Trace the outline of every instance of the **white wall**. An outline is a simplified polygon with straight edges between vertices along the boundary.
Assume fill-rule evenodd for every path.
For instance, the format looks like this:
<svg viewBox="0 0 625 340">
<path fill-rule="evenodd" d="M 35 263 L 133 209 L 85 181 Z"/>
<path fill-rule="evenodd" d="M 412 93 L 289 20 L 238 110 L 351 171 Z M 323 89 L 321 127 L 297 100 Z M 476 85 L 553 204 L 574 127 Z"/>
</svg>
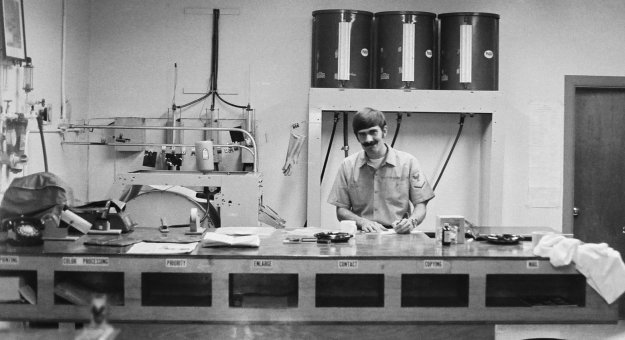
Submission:
<svg viewBox="0 0 625 340">
<path fill-rule="evenodd" d="M 625 76 L 622 63 L 625 46 L 622 36 L 625 25 L 625 3 L 618 0 L 586 1 L 541 0 L 511 1 L 482 0 L 369 1 L 298 1 L 276 0 L 257 1 L 145 0 L 111 0 L 107 1 L 90 1 L 89 26 L 81 28 L 90 32 L 88 52 L 89 60 L 79 64 L 88 66 L 88 117 L 136 116 L 161 117 L 172 104 L 174 77 L 173 64 L 178 62 L 178 83 L 175 101 L 182 103 L 198 96 L 182 94 L 182 89 L 205 89 L 210 72 L 211 15 L 184 15 L 184 8 L 238 8 L 239 16 L 221 16 L 220 33 L 219 89 L 238 93 L 227 98 L 237 103 L 251 102 L 257 113 L 260 163 L 264 178 L 265 201 L 284 217 L 290 226 L 301 226 L 306 218 L 306 167 L 303 161 L 291 177 L 284 177 L 281 172 L 287 147 L 290 124 L 306 120 L 310 69 L 312 11 L 317 9 L 346 8 L 372 11 L 417 10 L 438 13 L 462 11 L 498 13 L 500 17 L 500 43 L 499 86 L 504 104 L 500 122 L 506 130 L 503 195 L 503 224 L 521 226 L 546 225 L 561 229 L 563 97 L 564 74 Z M 89 197 L 94 199 L 109 185 L 114 171 L 133 165 L 111 165 L 111 152 L 101 150 L 91 154 Z M 26 0 L 27 8 L 38 12 L 58 2 Z M 51 60 L 58 58 L 58 37 L 40 45 L 52 50 Z M 58 66 L 51 65 L 45 72 L 50 79 L 58 75 Z M 184 112 L 189 118 L 201 114 L 201 105 Z M 236 116 L 239 112 L 219 106 L 223 116 Z M 466 193 L 470 190 L 458 175 L 452 178 Z M 66 80 L 82 83 L 83 78 L 78 77 Z"/>
<path fill-rule="evenodd" d="M 79 119 L 87 114 L 88 72 L 89 16 L 89 3 L 81 0 L 65 0 L 65 11 L 67 15 L 66 46 L 63 53 L 63 0 L 24 0 L 24 17 L 27 55 L 32 58 L 34 69 L 33 78 L 34 90 L 26 96 L 21 90 L 21 81 L 13 81 L 21 72 L 21 68 L 5 61 L 4 65 L 11 65 L 2 69 L 3 76 L 12 80 L 2 88 L 3 99 L 13 100 L 12 107 L 21 107 L 28 114 L 27 102 L 34 102 L 45 99 L 52 122 L 44 126 L 48 156 L 49 170 L 64 179 L 70 186 L 79 200 L 85 200 L 87 191 L 87 175 L 85 158 L 81 149 L 74 146 L 61 146 L 62 135 L 54 132 L 63 118 L 67 119 L 72 106 L 75 112 L 74 116 Z M 35 119 L 31 116 L 29 122 L 30 133 L 27 142 L 26 150 L 29 160 L 22 172 L 15 174 L 4 169 L 0 182 L 0 186 L 4 189 L 15 177 L 44 171 L 43 153 Z M 67 67 L 66 76 L 70 80 L 65 87 L 66 104 L 61 118 L 62 90 L 62 66 L 64 62 Z"/>
</svg>

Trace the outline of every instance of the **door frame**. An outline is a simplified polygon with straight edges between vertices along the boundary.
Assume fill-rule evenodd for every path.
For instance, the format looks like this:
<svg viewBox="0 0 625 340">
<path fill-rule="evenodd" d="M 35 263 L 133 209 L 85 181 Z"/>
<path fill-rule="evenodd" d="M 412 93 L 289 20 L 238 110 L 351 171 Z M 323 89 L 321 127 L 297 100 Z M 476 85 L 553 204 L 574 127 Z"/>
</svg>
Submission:
<svg viewBox="0 0 625 340">
<path fill-rule="evenodd" d="M 562 213 L 562 232 L 572 234 L 574 229 L 573 222 L 574 192 L 575 158 L 575 98 L 577 88 L 621 88 L 625 89 L 625 77 L 617 76 L 593 76 L 571 75 L 565 75 L 564 104 L 564 125 L 563 158 L 563 190 Z"/>
</svg>

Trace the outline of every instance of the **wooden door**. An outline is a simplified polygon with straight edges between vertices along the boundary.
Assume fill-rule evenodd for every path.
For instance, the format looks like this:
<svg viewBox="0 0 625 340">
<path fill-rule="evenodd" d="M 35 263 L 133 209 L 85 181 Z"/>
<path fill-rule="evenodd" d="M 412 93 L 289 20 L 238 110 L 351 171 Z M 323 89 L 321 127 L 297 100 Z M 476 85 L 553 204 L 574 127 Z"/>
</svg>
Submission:
<svg viewBox="0 0 625 340">
<path fill-rule="evenodd" d="M 625 77 L 567 77 L 567 105 L 569 109 L 565 116 L 565 148 L 572 147 L 568 154 L 572 159 L 565 158 L 565 188 L 568 182 L 573 186 L 566 189 L 572 196 L 572 207 L 564 205 L 565 224 L 567 214 L 573 216 L 571 226 L 564 225 L 562 230 L 572 227 L 573 236 L 588 243 L 606 243 L 625 256 Z M 624 316 L 625 302 L 621 297 L 620 316 Z M 573 173 L 566 174 L 567 166 Z M 577 209 L 574 214 L 573 207 Z"/>
</svg>

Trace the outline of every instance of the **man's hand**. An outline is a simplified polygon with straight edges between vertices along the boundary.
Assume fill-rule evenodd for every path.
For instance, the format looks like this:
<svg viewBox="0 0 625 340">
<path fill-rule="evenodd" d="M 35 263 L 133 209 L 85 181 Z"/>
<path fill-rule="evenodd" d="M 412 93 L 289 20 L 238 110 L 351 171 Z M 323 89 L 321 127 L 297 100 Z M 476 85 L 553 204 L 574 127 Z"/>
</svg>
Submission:
<svg viewBox="0 0 625 340">
<path fill-rule="evenodd" d="M 416 224 L 413 219 L 409 218 L 404 218 L 402 219 L 397 221 L 393 223 L 393 226 L 396 233 L 401 234 L 405 234 L 410 233 L 412 229 L 416 228 Z"/>
<path fill-rule="evenodd" d="M 376 232 L 385 231 L 387 230 L 384 226 L 377 222 L 362 218 L 360 223 L 360 227 L 362 231 L 367 232 Z"/>
</svg>

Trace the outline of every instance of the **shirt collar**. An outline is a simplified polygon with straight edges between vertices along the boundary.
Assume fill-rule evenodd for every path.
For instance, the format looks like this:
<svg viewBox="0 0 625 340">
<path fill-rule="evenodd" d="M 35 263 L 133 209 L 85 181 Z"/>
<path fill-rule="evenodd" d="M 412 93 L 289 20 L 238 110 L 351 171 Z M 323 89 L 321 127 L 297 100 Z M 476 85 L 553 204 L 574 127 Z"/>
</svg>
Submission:
<svg viewBox="0 0 625 340">
<path fill-rule="evenodd" d="M 390 146 L 385 143 L 386 146 L 388 151 L 385 157 L 385 159 L 381 165 L 387 164 L 392 166 L 396 166 L 398 164 L 397 157 L 397 152 Z M 367 159 L 366 152 L 363 150 L 358 154 L 356 162 L 356 166 L 359 168 L 367 164 Z"/>
</svg>

